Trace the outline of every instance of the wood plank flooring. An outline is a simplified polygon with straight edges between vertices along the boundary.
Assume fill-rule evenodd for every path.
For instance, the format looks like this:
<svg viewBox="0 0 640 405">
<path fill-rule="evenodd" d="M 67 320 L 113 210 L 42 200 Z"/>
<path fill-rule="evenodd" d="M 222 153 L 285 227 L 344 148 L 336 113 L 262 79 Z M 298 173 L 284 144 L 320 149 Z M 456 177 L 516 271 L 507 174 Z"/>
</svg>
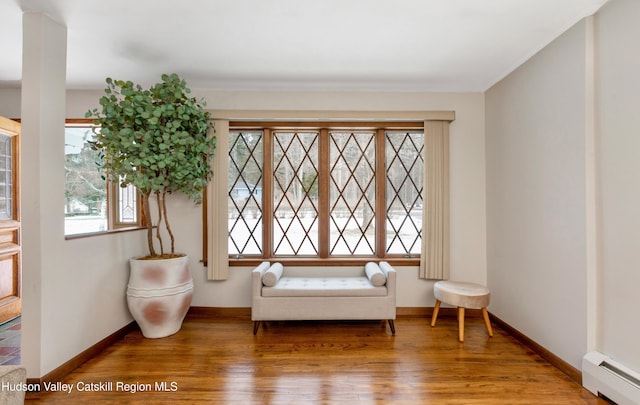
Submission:
<svg viewBox="0 0 640 405">
<path fill-rule="evenodd" d="M 46 392 L 27 394 L 27 403 L 146 403 L 270 404 L 341 403 L 471 404 L 606 404 L 518 342 L 499 327 L 495 327 L 493 339 L 488 337 L 482 318 L 467 318 L 464 343 L 457 342 L 457 324 L 455 318 L 442 317 L 435 328 L 429 327 L 430 320 L 422 317 L 402 317 L 396 320 L 396 335 L 392 336 L 385 322 L 268 322 L 254 337 L 249 320 L 192 318 L 187 319 L 178 334 L 162 339 L 146 339 L 136 330 L 97 356 L 79 367 L 61 382 L 72 385 L 72 393 Z M 103 387 L 107 391 L 85 391 Z"/>
</svg>

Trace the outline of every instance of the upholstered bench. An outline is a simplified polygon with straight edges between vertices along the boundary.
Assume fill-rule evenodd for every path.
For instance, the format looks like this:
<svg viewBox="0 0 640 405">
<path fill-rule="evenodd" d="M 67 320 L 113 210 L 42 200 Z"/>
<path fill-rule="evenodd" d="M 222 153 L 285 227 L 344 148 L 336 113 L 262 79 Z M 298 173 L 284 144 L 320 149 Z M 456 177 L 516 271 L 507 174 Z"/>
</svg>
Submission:
<svg viewBox="0 0 640 405">
<path fill-rule="evenodd" d="M 458 307 L 458 333 L 460 342 L 464 342 L 464 324 L 465 308 L 476 309 L 481 309 L 489 336 L 493 336 L 492 330 L 487 310 L 490 300 L 490 292 L 488 288 L 479 284 L 466 282 L 446 281 L 439 281 L 434 284 L 434 295 L 436 299 L 436 303 L 432 317 L 431 326 L 435 326 L 441 302 Z"/>
<path fill-rule="evenodd" d="M 362 267 L 340 267 L 286 268 L 279 263 L 264 262 L 252 271 L 252 319 L 254 323 L 254 334 L 256 334 L 262 321 L 293 320 L 387 320 L 392 334 L 395 334 L 394 320 L 396 316 L 396 272 L 387 262 L 369 263 Z"/>
</svg>

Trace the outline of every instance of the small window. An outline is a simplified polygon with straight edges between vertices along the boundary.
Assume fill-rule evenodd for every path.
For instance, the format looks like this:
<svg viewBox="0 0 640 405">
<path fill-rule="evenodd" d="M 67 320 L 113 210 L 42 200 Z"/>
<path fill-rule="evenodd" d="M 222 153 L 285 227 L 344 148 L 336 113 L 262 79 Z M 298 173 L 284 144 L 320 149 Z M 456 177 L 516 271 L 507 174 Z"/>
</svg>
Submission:
<svg viewBox="0 0 640 405">
<path fill-rule="evenodd" d="M 13 156 L 12 137 L 0 135 L 0 219 L 14 219 L 13 206 L 13 192 L 12 188 L 13 168 Z"/>
<path fill-rule="evenodd" d="M 122 188 L 115 184 L 108 184 L 100 167 L 101 159 L 100 153 L 91 148 L 88 141 L 92 140 L 94 127 L 89 122 L 83 123 L 66 124 L 65 131 L 65 236 L 98 233 L 125 227 L 136 227 L 141 225 L 139 206 L 139 195 L 133 186 Z"/>
</svg>

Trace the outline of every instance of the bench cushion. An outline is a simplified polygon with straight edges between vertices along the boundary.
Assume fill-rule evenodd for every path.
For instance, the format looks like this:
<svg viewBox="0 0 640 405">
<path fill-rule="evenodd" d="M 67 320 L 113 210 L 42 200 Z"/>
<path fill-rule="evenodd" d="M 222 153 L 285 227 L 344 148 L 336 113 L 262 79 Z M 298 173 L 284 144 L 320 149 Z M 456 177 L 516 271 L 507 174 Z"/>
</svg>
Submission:
<svg viewBox="0 0 640 405">
<path fill-rule="evenodd" d="M 365 272 L 367 276 L 371 282 L 374 286 L 382 286 L 386 284 L 386 274 L 382 271 L 377 263 L 370 262 L 365 265 Z"/>
<path fill-rule="evenodd" d="M 264 274 L 262 277 L 262 281 L 265 286 L 273 287 L 278 281 L 282 275 L 283 271 L 283 266 L 279 263 L 273 263 L 270 267 Z"/>
<path fill-rule="evenodd" d="M 262 287 L 262 296 L 267 297 L 326 297 L 383 296 L 387 296 L 387 288 L 373 286 L 369 279 L 365 276 L 359 277 L 288 277 L 284 276 L 272 287 Z"/>
</svg>

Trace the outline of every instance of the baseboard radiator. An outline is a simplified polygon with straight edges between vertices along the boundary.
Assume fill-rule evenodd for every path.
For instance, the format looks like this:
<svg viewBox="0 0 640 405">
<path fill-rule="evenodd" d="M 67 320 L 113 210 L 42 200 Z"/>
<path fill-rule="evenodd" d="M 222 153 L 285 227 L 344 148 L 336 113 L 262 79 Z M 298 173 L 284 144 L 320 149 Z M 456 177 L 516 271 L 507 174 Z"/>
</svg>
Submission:
<svg viewBox="0 0 640 405">
<path fill-rule="evenodd" d="M 619 405 L 636 405 L 640 404 L 640 374 L 630 369 L 599 352 L 594 351 L 586 354 L 583 358 L 582 365 L 582 382 L 584 387 L 596 395 L 603 396 Z"/>
</svg>

